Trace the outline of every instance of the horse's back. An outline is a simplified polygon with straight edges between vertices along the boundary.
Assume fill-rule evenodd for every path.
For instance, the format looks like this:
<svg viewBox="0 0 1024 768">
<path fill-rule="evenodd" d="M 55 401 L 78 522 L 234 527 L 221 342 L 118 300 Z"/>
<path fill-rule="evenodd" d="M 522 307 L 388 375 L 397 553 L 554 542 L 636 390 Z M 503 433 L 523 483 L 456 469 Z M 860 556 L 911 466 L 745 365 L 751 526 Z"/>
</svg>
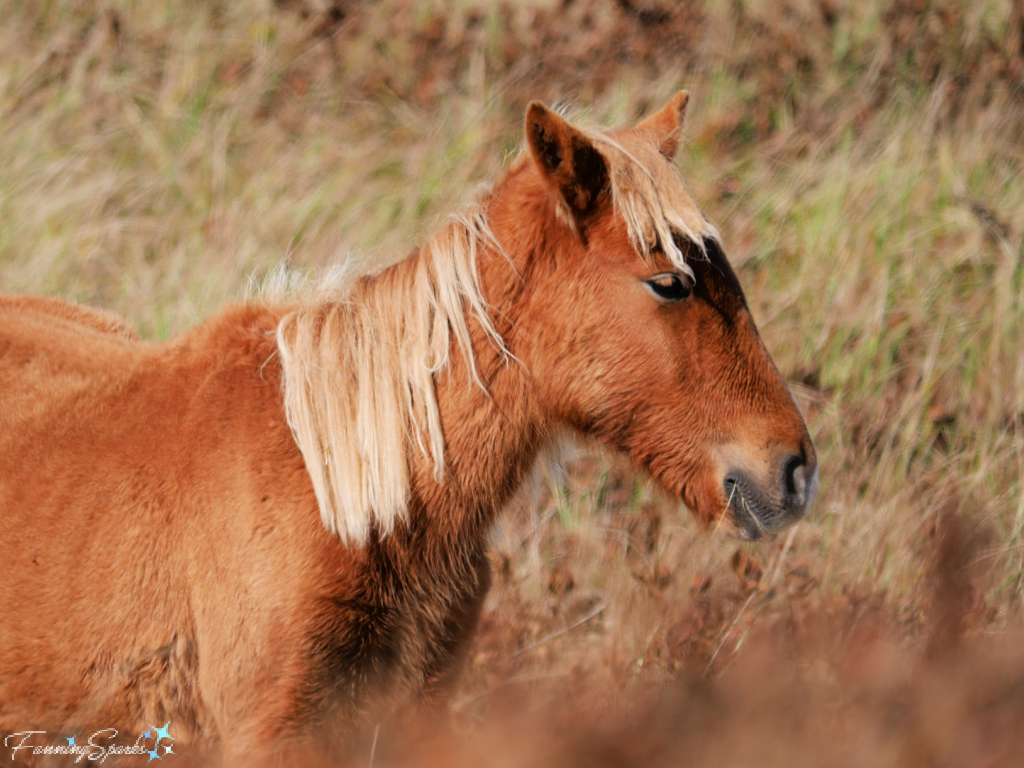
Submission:
<svg viewBox="0 0 1024 768">
<path fill-rule="evenodd" d="M 27 723 L 52 728 L 80 721 L 126 725 L 165 711 L 178 723 L 204 720 L 194 695 L 199 647 L 215 658 L 223 640 L 211 627 L 235 624 L 235 641 L 244 640 L 234 617 L 243 609 L 258 617 L 268 596 L 241 584 L 238 560 L 270 558 L 270 541 L 252 532 L 261 526 L 282 535 L 288 526 L 269 515 L 286 514 L 293 499 L 311 506 L 310 527 L 317 523 L 314 499 L 284 417 L 274 359 L 274 315 L 258 308 L 235 308 L 172 341 L 156 345 L 135 340 L 131 331 L 104 313 L 55 302 L 3 299 L 0 306 L 0 524 L 5 540 L 5 565 L 0 572 L 0 726 L 15 729 Z M 231 597 L 226 603 L 203 585 L 213 577 Z"/>
<path fill-rule="evenodd" d="M 46 297 L 0 296 L 0 397 L 5 405 L 0 412 L 0 493 L 8 473 L 4 465 L 18 459 L 17 446 L 42 429 L 51 434 L 56 422 L 66 420 L 77 412 L 88 412 L 89 395 L 109 387 L 112 381 L 126 374 L 136 353 L 134 345 L 143 347 L 134 331 L 113 314 Z M 75 408 L 68 401 L 78 402 Z"/>
<path fill-rule="evenodd" d="M 8 295 L 0 295 L 0 313 L 8 314 L 17 314 L 23 317 L 34 317 L 47 323 L 60 325 L 70 332 L 93 331 L 126 341 L 139 341 L 139 335 L 117 315 L 107 311 L 89 307 L 55 297 Z"/>
<path fill-rule="evenodd" d="M 71 585 L 90 586 L 93 578 L 84 562 L 95 532 L 110 533 L 99 514 L 105 493 L 100 481 L 115 453 L 103 435 L 103 416 L 128 386 L 146 346 L 116 316 L 59 300 L 40 297 L 0 296 L 0 526 L 5 532 L 7 568 L 0 570 L 0 593 L 5 594 L 0 645 L 0 699 L 15 700 L 13 685 L 30 690 L 43 707 L 50 701 L 75 701 L 83 681 L 75 674 L 44 680 L 12 673 L 60 663 L 59 654 L 75 657 L 74 642 L 63 637 L 62 621 L 73 622 L 79 612 L 61 595 Z M 10 710 L 0 701 L 0 722 L 30 712 Z M 91 516 L 96 520 L 92 527 L 82 524 Z"/>
</svg>

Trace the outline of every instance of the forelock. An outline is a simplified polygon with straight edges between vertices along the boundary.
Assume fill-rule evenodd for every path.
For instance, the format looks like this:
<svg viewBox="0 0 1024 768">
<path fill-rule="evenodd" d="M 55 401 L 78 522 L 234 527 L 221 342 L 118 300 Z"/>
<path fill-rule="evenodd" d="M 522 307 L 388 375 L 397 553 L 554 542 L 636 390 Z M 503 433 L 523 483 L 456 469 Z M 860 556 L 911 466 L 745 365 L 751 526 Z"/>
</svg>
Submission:
<svg viewBox="0 0 1024 768">
<path fill-rule="evenodd" d="M 677 269 L 692 276 L 692 271 L 685 261 L 685 255 L 673 235 L 679 235 L 703 254 L 705 238 L 718 241 L 719 236 L 715 227 L 708 222 L 687 191 L 678 169 L 661 155 L 655 146 L 632 138 L 627 133 L 615 134 L 599 131 L 586 131 L 608 166 L 613 207 L 625 224 L 631 244 L 643 258 L 649 257 L 654 249 L 659 247 Z"/>
</svg>

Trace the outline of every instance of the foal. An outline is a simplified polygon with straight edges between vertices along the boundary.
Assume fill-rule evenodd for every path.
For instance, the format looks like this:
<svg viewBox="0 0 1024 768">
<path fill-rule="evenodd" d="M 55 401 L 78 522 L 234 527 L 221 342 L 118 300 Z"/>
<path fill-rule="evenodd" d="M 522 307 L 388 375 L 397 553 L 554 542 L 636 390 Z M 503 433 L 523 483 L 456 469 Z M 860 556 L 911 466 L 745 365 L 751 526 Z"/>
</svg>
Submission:
<svg viewBox="0 0 1024 768">
<path fill-rule="evenodd" d="M 315 295 L 303 303 L 234 306 L 173 341 L 147 344 L 108 315 L 48 299 L 0 300 L 0 517 L 6 549 L 0 584 L 0 731 L 46 730 L 50 735 L 116 727 L 131 741 L 142 729 L 168 721 L 177 741 L 219 747 L 228 762 L 267 754 L 277 742 L 327 730 L 350 734 L 378 712 L 441 693 L 477 621 L 488 583 L 487 530 L 553 434 L 569 427 L 627 454 L 701 518 L 753 540 L 802 517 L 817 488 L 816 458 L 803 419 L 763 345 L 717 234 L 686 192 L 673 163 L 687 98 L 685 91 L 633 129 L 611 132 L 576 127 L 535 101 L 526 112 L 526 150 L 486 198 L 448 223 L 407 260 L 351 284 L 344 295 Z"/>
</svg>

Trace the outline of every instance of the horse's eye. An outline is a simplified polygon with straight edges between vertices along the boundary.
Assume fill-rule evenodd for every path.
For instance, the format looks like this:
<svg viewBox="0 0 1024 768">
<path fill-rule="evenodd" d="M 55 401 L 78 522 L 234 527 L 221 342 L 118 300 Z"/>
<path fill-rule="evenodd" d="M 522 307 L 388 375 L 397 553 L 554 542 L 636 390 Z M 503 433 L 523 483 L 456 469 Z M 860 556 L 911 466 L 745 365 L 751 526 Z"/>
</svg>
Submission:
<svg viewBox="0 0 1024 768">
<path fill-rule="evenodd" d="M 655 297 L 666 303 L 674 303 L 688 298 L 691 293 L 691 286 L 687 277 L 674 273 L 663 273 L 644 281 L 645 284 Z"/>
</svg>

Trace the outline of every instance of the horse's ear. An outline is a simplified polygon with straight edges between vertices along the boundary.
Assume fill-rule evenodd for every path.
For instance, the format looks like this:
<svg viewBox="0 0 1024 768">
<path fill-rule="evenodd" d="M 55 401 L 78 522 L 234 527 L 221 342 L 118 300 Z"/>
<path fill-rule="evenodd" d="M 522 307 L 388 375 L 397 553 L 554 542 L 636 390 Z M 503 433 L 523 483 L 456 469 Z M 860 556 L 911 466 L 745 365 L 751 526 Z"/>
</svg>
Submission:
<svg viewBox="0 0 1024 768">
<path fill-rule="evenodd" d="M 530 154 L 545 180 L 559 193 L 576 216 L 583 217 L 595 208 L 599 197 L 608 187 L 608 169 L 603 157 L 585 135 L 539 101 L 533 101 L 528 108 L 526 118 L 526 133 Z"/>
<path fill-rule="evenodd" d="M 636 130 L 645 130 L 653 133 L 658 144 L 660 152 L 670 160 L 674 159 L 680 140 L 682 127 L 689 96 L 688 92 L 684 90 L 677 92 L 662 109 L 642 121 L 636 126 Z"/>
</svg>

